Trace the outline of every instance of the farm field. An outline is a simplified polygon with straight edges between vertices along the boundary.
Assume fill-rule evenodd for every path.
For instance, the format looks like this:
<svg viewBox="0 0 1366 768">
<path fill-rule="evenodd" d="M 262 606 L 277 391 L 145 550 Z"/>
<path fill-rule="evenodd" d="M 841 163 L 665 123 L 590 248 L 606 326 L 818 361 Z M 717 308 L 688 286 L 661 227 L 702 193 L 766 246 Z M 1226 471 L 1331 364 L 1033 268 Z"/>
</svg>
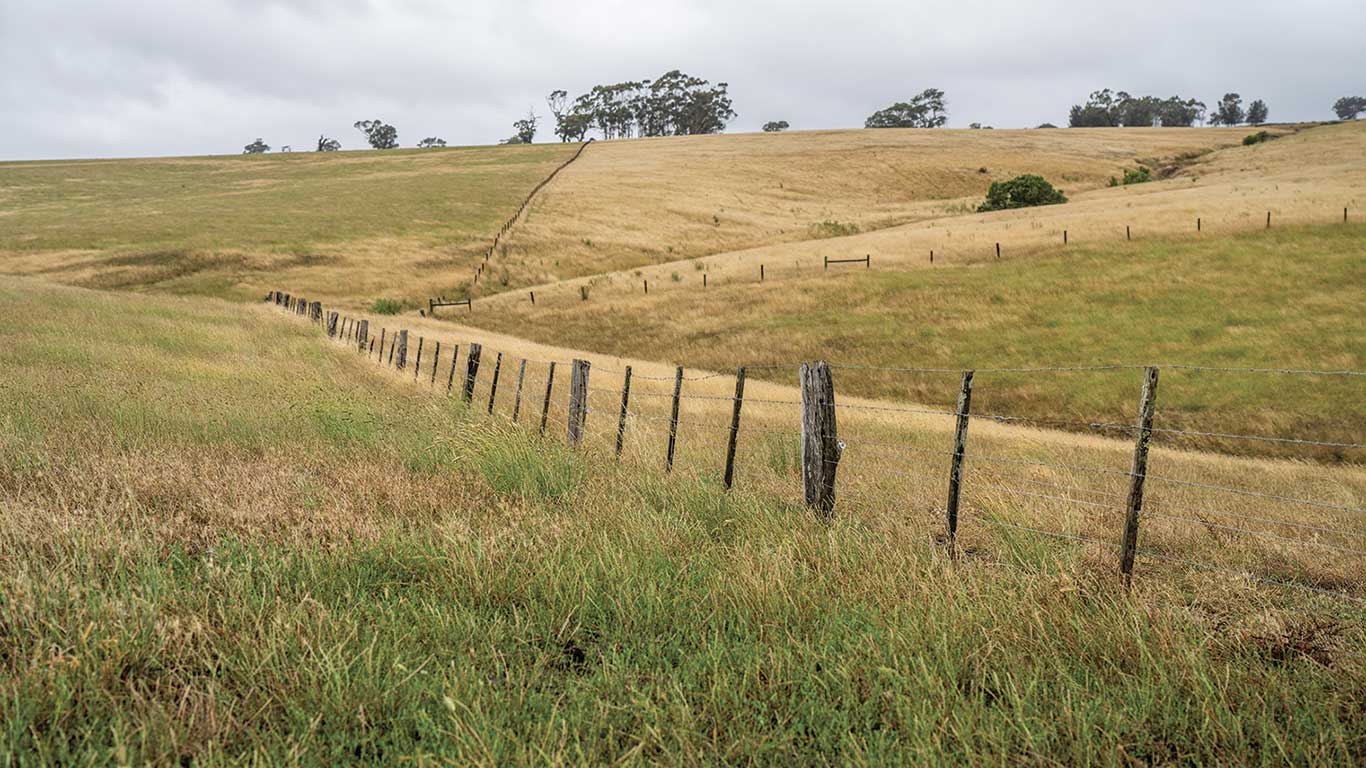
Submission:
<svg viewBox="0 0 1366 768">
<path fill-rule="evenodd" d="M 565 144 L 516 147 L 485 147 L 213 157 L 0 163 L 0 270 L 93 288 L 217 296 L 256 301 L 279 279 L 303 289 L 361 301 L 382 293 L 409 297 L 413 304 L 435 293 L 452 292 L 482 258 L 500 224 L 514 212 L 531 188 L 573 152 Z"/>
<path fill-rule="evenodd" d="M 202 299 L 96 292 L 15 278 L 0 287 L 0 414 L 0 563 L 0 760 L 235 763 L 289 754 L 304 762 L 537 763 L 678 760 L 793 762 L 818 752 L 864 761 L 1091 762 L 1351 763 L 1364 741 L 1361 609 L 1342 596 L 1366 597 L 1352 539 L 1362 536 L 1366 475 L 1360 468 L 1155 449 L 1153 476 L 1313 499 L 1326 506 L 1293 509 L 1265 496 L 1222 498 L 1225 512 L 1285 521 L 1266 530 L 1337 548 L 1312 548 L 1180 519 L 1180 508 L 1206 504 L 1204 486 L 1155 483 L 1132 595 L 1115 578 L 1114 552 L 1122 501 L 1106 512 L 1008 492 L 1022 483 L 1081 484 L 1066 466 L 1125 467 L 1129 441 L 986 423 L 974 426 L 972 451 L 1034 464 L 970 467 L 959 563 L 941 549 L 943 461 L 891 465 L 870 452 L 878 441 L 944 447 L 953 425 L 930 415 L 852 409 L 841 417 L 847 448 L 839 516 L 828 526 L 803 509 L 791 454 L 791 386 L 753 381 L 736 487 L 727 494 L 717 483 L 718 443 L 702 431 L 731 407 L 720 400 L 689 400 L 677 471 L 660 472 L 661 432 L 648 426 L 668 365 L 591 353 L 595 389 L 615 390 L 614 371 L 633 364 L 640 396 L 623 462 L 610 458 L 612 402 L 591 401 L 589 441 L 580 453 L 510 422 L 507 384 L 485 415 L 486 374 L 469 408 L 443 391 L 449 350 L 432 366 L 434 341 L 467 348 L 471 338 L 534 365 L 584 354 L 421 318 L 369 318 L 423 335 L 429 354 L 417 371 L 399 371 L 322 337 L 316 325 L 270 308 Z M 689 379 L 689 394 L 726 394 L 729 380 Z M 1268 576 L 1266 583 L 1186 563 L 1215 563 Z M 848 397 L 847 405 L 893 405 Z"/>
</svg>

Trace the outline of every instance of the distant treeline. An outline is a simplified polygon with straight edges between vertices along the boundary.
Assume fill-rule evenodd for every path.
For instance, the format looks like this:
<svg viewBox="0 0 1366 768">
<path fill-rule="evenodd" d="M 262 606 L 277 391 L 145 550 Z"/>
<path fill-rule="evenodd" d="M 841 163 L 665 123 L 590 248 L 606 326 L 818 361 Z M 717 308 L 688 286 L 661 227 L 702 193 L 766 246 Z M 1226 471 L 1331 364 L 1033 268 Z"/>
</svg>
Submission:
<svg viewBox="0 0 1366 768">
<path fill-rule="evenodd" d="M 604 139 L 705 134 L 720 133 L 736 115 L 727 91 L 728 83 L 720 82 L 713 86 L 709 81 L 683 73 L 676 68 L 653 80 L 630 81 L 607 85 L 598 85 L 570 102 L 566 90 L 555 90 L 548 95 L 547 102 L 556 121 L 555 133 L 563 142 L 582 141 L 590 130 L 597 130 Z"/>
</svg>

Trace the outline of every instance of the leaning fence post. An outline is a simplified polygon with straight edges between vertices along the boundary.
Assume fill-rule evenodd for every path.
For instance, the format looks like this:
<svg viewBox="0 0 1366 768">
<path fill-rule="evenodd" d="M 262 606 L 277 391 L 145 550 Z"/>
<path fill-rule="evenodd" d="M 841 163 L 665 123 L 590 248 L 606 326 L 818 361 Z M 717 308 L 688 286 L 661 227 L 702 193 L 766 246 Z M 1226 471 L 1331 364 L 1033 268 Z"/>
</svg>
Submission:
<svg viewBox="0 0 1366 768">
<path fill-rule="evenodd" d="M 420 335 L 414 370 L 414 381 L 418 379 L 420 372 L 420 368 L 424 344 L 425 338 Z"/>
<path fill-rule="evenodd" d="M 552 392 L 556 365 L 555 361 L 551 361 L 549 365 L 542 411 L 539 428 L 539 434 L 544 435 L 547 424 Z"/>
<path fill-rule="evenodd" d="M 441 346 L 439 339 L 435 343 L 429 383 L 429 387 L 434 385 L 435 380 L 439 366 Z"/>
<path fill-rule="evenodd" d="M 382 363 L 384 358 L 384 345 L 385 347 L 387 328 L 381 328 L 381 335 L 379 347 L 379 355 L 377 359 L 377 363 Z"/>
<path fill-rule="evenodd" d="M 328 312 L 326 324 L 326 333 L 329 338 L 336 338 L 338 329 L 339 312 L 336 311 Z"/>
<path fill-rule="evenodd" d="M 626 424 L 628 413 L 630 386 L 632 374 L 632 367 L 627 365 L 624 372 L 623 385 L 615 449 L 615 457 L 619 460 L 623 449 Z"/>
<path fill-rule="evenodd" d="M 519 417 L 522 399 L 523 387 L 525 376 L 527 362 L 524 357 L 520 362 L 519 367 L 515 394 L 512 421 L 516 424 Z"/>
<path fill-rule="evenodd" d="M 488 412 L 491 416 L 494 411 L 496 392 L 499 380 L 501 368 L 502 352 L 498 352 L 495 361 L 495 367 L 491 381 L 490 394 L 488 404 Z"/>
<path fill-rule="evenodd" d="M 1147 367 L 1142 388 L 1135 446 L 1131 470 L 1131 485 L 1127 501 L 1125 523 L 1122 542 L 1120 567 L 1125 581 L 1126 589 L 1130 587 L 1137 542 L 1139 519 L 1142 506 L 1148 454 L 1151 437 L 1158 383 L 1158 367 Z"/>
<path fill-rule="evenodd" d="M 397 370 L 403 370 L 406 368 L 408 345 L 408 331 L 404 329 L 399 331 L 397 347 L 398 351 L 397 356 Z"/>
<path fill-rule="evenodd" d="M 677 428 L 684 371 L 683 366 L 677 366 L 673 393 L 666 461 L 666 472 L 671 472 L 675 456 Z"/>
<path fill-rule="evenodd" d="M 958 401 L 954 448 L 951 463 L 947 504 L 947 529 L 948 545 L 951 558 L 956 558 L 956 534 L 961 487 L 962 469 L 968 427 L 974 370 L 963 371 Z"/>
<path fill-rule="evenodd" d="M 448 397 L 451 393 L 455 374 L 457 368 L 459 349 L 459 345 L 455 344 L 453 349 L 452 356 L 452 360 L 448 377 L 447 392 Z"/>
<path fill-rule="evenodd" d="M 739 367 L 736 373 L 736 385 L 733 406 L 732 419 L 729 433 L 723 483 L 725 489 L 730 489 L 733 484 L 735 459 L 743 399 L 746 371 L 745 367 Z"/>
<path fill-rule="evenodd" d="M 576 359 L 572 361 L 571 376 L 571 382 L 569 395 L 567 440 L 570 448 L 577 448 L 582 441 L 587 409 L 590 363 L 585 360 Z"/>
<path fill-rule="evenodd" d="M 478 343 L 470 343 L 467 361 L 466 376 L 462 393 L 463 400 L 467 403 L 471 402 L 475 387 L 482 349 L 482 345 Z"/>
<path fill-rule="evenodd" d="M 842 450 L 837 437 L 834 391 L 830 369 L 825 360 L 802 364 L 799 375 L 802 405 L 802 455 L 804 502 L 827 520 L 833 518 L 836 472 Z"/>
</svg>

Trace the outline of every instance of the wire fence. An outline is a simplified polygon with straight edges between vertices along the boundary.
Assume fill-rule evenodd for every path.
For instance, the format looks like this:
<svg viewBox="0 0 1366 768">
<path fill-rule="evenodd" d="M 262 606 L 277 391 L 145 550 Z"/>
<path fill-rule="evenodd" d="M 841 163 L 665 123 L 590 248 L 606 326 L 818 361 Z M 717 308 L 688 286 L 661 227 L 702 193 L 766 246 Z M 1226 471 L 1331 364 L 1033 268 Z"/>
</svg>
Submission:
<svg viewBox="0 0 1366 768">
<path fill-rule="evenodd" d="M 1017 547 L 1022 535 L 1080 557 L 1117 558 L 1124 579 L 1174 565 L 1251 585 L 1326 597 L 1354 607 L 1366 606 L 1366 475 L 1359 466 L 1243 459 L 1171 450 L 1148 455 L 1153 435 L 1170 434 L 1273 441 L 1284 446 L 1366 452 L 1364 442 L 1174 429 L 1157 424 L 1157 381 L 1162 366 L 1119 365 L 961 370 L 958 402 L 952 409 L 837 399 L 829 371 L 871 367 L 816 363 L 738 365 L 733 374 L 675 369 L 672 375 L 636 373 L 631 366 L 589 365 L 586 361 L 517 355 L 468 339 L 430 339 L 383 327 L 375 333 L 369 321 L 322 312 L 321 304 L 274 291 L 269 298 L 287 312 L 306 316 L 332 339 L 420 385 L 465 402 L 471 413 L 494 415 L 542 434 L 565 434 L 572 446 L 662 468 L 757 486 L 808 504 L 873 517 L 904 512 L 924 519 L 951 558 L 992 545 L 1007 534 Z M 972 410 L 974 374 L 994 371 L 1048 375 L 1087 371 L 1143 373 L 1137 420 L 1131 424 L 1080 419 L 1045 419 Z M 1255 376 L 1325 376 L 1366 383 L 1364 371 L 1172 366 L 1177 369 Z M 770 385 L 762 394 L 744 394 L 748 370 L 782 370 L 798 373 L 800 397 L 784 396 Z M 1056 429 L 1091 429 L 1099 443 L 1058 439 Z M 950 373 L 946 368 L 870 368 L 906 375 Z M 837 476 L 841 490 L 839 507 L 833 504 Z M 979 434 L 978 421 L 996 430 Z"/>
</svg>

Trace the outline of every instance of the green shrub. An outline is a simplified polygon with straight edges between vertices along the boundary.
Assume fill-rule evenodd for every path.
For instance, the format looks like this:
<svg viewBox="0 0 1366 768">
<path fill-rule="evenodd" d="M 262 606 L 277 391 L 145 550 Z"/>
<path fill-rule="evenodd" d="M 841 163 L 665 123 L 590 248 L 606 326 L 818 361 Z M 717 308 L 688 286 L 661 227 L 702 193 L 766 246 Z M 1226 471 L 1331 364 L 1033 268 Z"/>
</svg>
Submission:
<svg viewBox="0 0 1366 768">
<path fill-rule="evenodd" d="M 1151 181 L 1151 170 L 1146 166 L 1140 166 L 1135 170 L 1127 170 L 1124 172 L 1123 185 L 1145 183 Z"/>
<path fill-rule="evenodd" d="M 1033 174 L 1025 174 L 1004 182 L 992 182 L 985 201 L 977 210 L 983 212 L 1065 203 L 1068 199 L 1044 178 Z"/>
<path fill-rule="evenodd" d="M 385 315 L 397 315 L 402 309 L 402 305 L 400 301 L 392 299 L 382 298 L 375 300 L 371 307 L 371 311 L 376 314 Z"/>
<path fill-rule="evenodd" d="M 1275 137 L 1267 131 L 1263 130 L 1252 134 L 1247 135 L 1242 142 L 1244 146 L 1248 146 L 1268 141 Z"/>
</svg>

